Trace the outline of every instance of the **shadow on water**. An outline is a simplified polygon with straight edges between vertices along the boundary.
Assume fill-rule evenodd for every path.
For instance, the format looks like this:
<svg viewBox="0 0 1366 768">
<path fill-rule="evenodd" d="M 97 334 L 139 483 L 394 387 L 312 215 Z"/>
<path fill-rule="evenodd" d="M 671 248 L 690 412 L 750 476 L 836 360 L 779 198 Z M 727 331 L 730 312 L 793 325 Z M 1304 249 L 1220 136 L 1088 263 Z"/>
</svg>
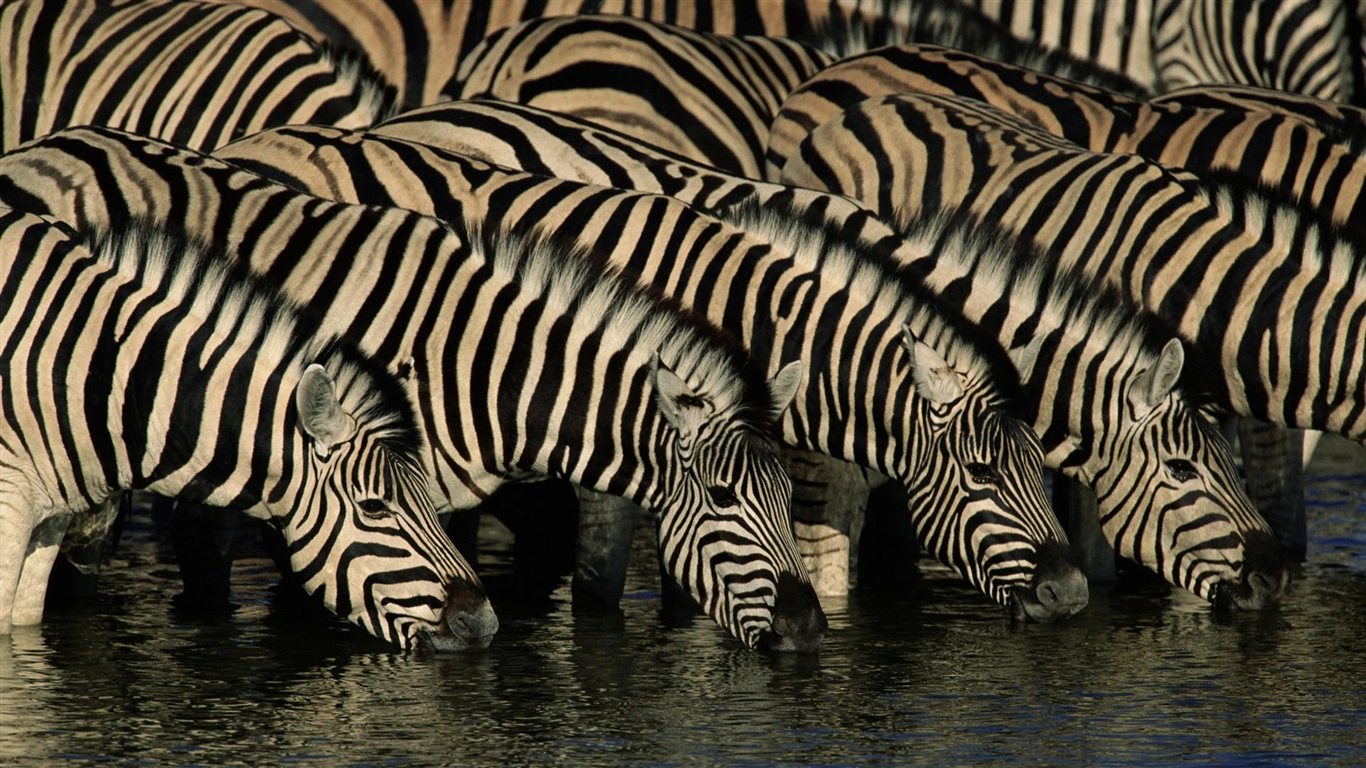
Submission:
<svg viewBox="0 0 1366 768">
<path fill-rule="evenodd" d="M 833 630 L 819 655 L 774 657 L 746 651 L 706 620 L 663 622 L 653 560 L 643 537 L 622 609 L 604 614 L 575 613 L 564 584 L 543 600 L 499 604 L 502 632 L 487 652 L 405 656 L 312 611 L 270 596 L 276 573 L 268 560 L 248 558 L 235 564 L 233 589 L 238 609 L 227 618 L 187 618 L 170 608 L 178 584 L 151 540 L 124 546 L 108 567 L 93 605 L 54 611 L 41 628 L 20 630 L 0 646 L 0 765 L 185 765 L 298 763 L 316 765 L 862 765 L 1040 763 L 1048 765 L 1258 764 L 1349 765 L 1366 763 L 1366 494 L 1366 460 L 1351 451 L 1316 464 L 1311 493 L 1311 553 L 1281 610 L 1217 615 L 1196 598 L 1143 578 L 1093 590 L 1089 608 L 1060 625 L 1011 625 L 1002 611 L 937 567 L 925 566 L 918 590 L 899 595 L 855 593 L 829 610 Z"/>
</svg>

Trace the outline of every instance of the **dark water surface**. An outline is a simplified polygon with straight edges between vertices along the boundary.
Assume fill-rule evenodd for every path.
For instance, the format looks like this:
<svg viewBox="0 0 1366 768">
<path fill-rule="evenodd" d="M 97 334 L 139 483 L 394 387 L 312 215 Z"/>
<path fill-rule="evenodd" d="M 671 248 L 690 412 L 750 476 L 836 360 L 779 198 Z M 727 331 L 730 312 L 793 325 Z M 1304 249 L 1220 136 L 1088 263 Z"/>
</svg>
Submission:
<svg viewBox="0 0 1366 768">
<path fill-rule="evenodd" d="M 1310 556 L 1281 610 L 1219 617 L 1192 596 L 1147 583 L 1093 589 L 1089 608 L 1060 626 L 1012 626 L 997 608 L 935 567 L 927 567 L 917 592 L 893 598 L 858 593 L 830 612 L 833 628 L 821 653 L 808 657 L 770 657 L 744 650 L 704 619 L 681 627 L 662 623 L 652 564 L 641 556 L 620 616 L 575 616 L 565 586 L 546 605 L 498 605 L 504 629 L 486 652 L 443 656 L 404 655 L 312 618 L 295 620 L 269 594 L 276 570 L 260 557 L 237 563 L 233 596 L 242 607 L 228 618 L 193 620 L 171 610 L 179 582 L 151 542 L 125 542 L 107 568 L 96 606 L 52 612 L 45 623 L 0 641 L 0 765 L 826 765 L 1119 764 L 1363 765 L 1366 757 L 1366 452 L 1336 443 L 1316 457 L 1311 487 Z"/>
</svg>

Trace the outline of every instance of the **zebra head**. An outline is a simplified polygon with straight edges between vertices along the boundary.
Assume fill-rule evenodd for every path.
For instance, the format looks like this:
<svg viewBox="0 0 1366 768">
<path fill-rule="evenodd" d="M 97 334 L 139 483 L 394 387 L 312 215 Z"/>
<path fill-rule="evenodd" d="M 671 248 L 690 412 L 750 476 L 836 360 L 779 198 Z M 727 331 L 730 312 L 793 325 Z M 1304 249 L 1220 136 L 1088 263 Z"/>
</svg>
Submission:
<svg viewBox="0 0 1366 768">
<path fill-rule="evenodd" d="M 1223 607 L 1262 608 L 1279 602 L 1290 577 L 1270 528 L 1248 497 L 1224 435 L 1188 403 L 1178 387 L 1185 359 L 1181 341 L 1172 338 L 1150 364 L 1135 371 L 1122 385 L 1123 396 L 1114 399 L 1105 433 L 1098 435 L 1087 462 L 1075 470 L 1096 493 L 1102 528 L 1119 554 L 1151 568 L 1167 580 Z"/>
<path fill-rule="evenodd" d="M 416 427 L 407 433 L 387 409 L 366 394 L 375 385 L 355 366 L 337 366 L 341 372 L 337 378 L 316 362 L 304 371 L 294 395 L 304 465 L 299 506 L 273 519 L 285 537 L 291 565 L 309 593 L 319 595 L 326 607 L 378 637 L 406 648 L 418 646 L 446 650 L 486 647 L 499 626 L 477 576 L 456 550 L 437 520 L 417 451 Z"/>
<path fill-rule="evenodd" d="M 908 327 L 903 335 L 914 385 L 923 404 L 911 417 L 929 425 L 918 460 L 901 480 L 907 488 L 910 516 L 928 551 L 995 600 L 1010 609 L 1013 619 L 1045 622 L 1065 618 L 1081 610 L 1089 600 L 1088 582 L 1072 558 L 1066 536 L 1046 497 L 1042 483 L 1043 449 L 1029 425 L 1003 411 L 998 397 L 986 383 L 951 367 L 935 349 L 917 339 Z"/>
<path fill-rule="evenodd" d="M 659 361 L 657 354 L 649 372 L 656 405 L 669 427 L 666 466 L 675 467 L 656 507 L 659 511 L 659 543 L 665 568 L 717 623 L 750 647 L 781 651 L 811 651 L 819 647 L 828 625 L 797 548 L 790 509 L 792 486 L 775 443 L 764 427 L 735 408 L 719 409 L 715 401 L 694 391 L 683 379 Z M 772 411 L 765 416 L 771 421 L 793 400 L 802 372 L 801 363 L 790 363 L 766 383 Z"/>
</svg>

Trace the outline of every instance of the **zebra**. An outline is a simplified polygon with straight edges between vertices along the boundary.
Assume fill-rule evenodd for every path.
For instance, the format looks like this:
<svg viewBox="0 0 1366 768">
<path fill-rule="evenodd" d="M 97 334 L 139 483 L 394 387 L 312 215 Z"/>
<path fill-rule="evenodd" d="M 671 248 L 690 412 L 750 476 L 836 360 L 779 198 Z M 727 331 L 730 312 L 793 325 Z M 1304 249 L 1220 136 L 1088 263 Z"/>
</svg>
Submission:
<svg viewBox="0 0 1366 768">
<path fill-rule="evenodd" d="M 703 3 L 655 3 L 638 0 L 501 0 L 497 3 L 432 3 L 409 0 L 386 0 L 382 3 L 335 0 L 323 4 L 309 0 L 229 0 L 277 14 L 316 41 L 344 50 L 363 60 L 395 87 L 402 110 L 444 101 L 461 90 L 456 68 L 483 39 L 516 24 L 534 19 L 592 14 L 614 14 L 714 35 L 740 35 L 790 38 L 817 47 L 837 57 L 887 44 L 917 41 L 941 43 L 1077 79 L 1101 78 L 1105 86 L 1136 93 L 1147 91 L 1129 79 L 1072 57 L 1018 40 L 1000 25 L 954 0 L 779 0 L 719 0 Z"/>
<path fill-rule="evenodd" d="M 962 0 L 1019 37 L 1114 69 L 1156 92 L 1205 83 L 1239 83 L 1348 103 L 1362 97 L 1357 84 L 1355 42 L 1349 34 L 1351 11 L 1344 0 L 1291 0 L 1245 4 L 1208 0 L 1071 0 Z"/>
<path fill-rule="evenodd" d="M 1342 141 L 1347 131 L 1332 130 L 1332 115 L 1353 110 L 1287 94 L 1269 94 L 1284 107 L 1260 109 L 1256 89 L 1190 89 L 1173 97 L 1143 101 L 965 53 L 932 46 L 893 46 L 843 60 L 812 77 L 788 97 L 771 126 L 766 173 L 776 179 L 781 164 L 811 129 L 837 116 L 842 109 L 870 97 L 900 92 L 930 93 L 978 99 L 1091 151 L 1136 154 L 1193 172 L 1226 170 L 1291 200 L 1322 208 L 1338 227 L 1361 228 L 1366 180 L 1365 142 Z M 1283 541 L 1298 551 L 1304 549 L 1302 475 L 1319 433 L 1300 434 L 1240 419 L 1239 428 L 1250 491 L 1262 513 L 1275 522 Z M 1290 103 L 1305 105 L 1291 112 Z"/>
<path fill-rule="evenodd" d="M 984 357 L 971 337 L 937 319 L 931 303 L 909 294 L 880 266 L 834 251 L 778 248 L 668 198 L 506 171 L 458 155 L 379 136 L 302 125 L 268 131 L 221 148 L 216 156 L 301 189 L 374 204 L 394 205 L 449 219 L 475 211 L 486 221 L 550 220 L 609 251 L 612 261 L 662 292 L 705 314 L 742 339 L 760 362 L 795 355 L 807 362 L 811 375 L 800 387 L 782 429 L 789 444 L 853 460 L 900 480 L 910 490 L 909 511 L 931 552 L 1021 619 L 1048 620 L 1069 616 L 1086 604 L 1085 579 L 1065 558 L 1066 540 L 1043 495 L 1040 448 L 1028 426 L 1004 414 L 1005 396 L 993 383 L 1000 374 L 1011 385 L 1005 355 Z"/>
<path fill-rule="evenodd" d="M 0 158 L 0 200 L 95 230 L 138 214 L 232 246 L 234 256 L 324 318 L 324 325 L 407 374 L 425 434 L 433 497 L 457 509 L 474 506 L 508 478 L 561 477 L 589 488 L 626 497 L 658 513 L 658 543 L 666 567 L 717 623 L 748 646 L 782 650 L 813 650 L 827 627 L 791 536 L 790 484 L 769 431 L 791 400 L 802 374 L 800 362 L 787 363 L 767 379 L 738 344 L 711 325 L 641 289 L 591 255 L 571 259 L 568 244 L 539 226 L 490 228 L 473 216 L 444 222 L 397 209 L 338 204 L 294 191 L 194 151 L 111 129 L 82 127 L 53 134 Z M 508 318 L 500 326 L 468 321 L 487 316 Z"/>
<path fill-rule="evenodd" d="M 1366 212 L 1366 155 L 1335 132 L 1323 130 L 1324 114 L 1299 116 L 1208 100 L 1195 107 L 1177 99 L 1138 100 L 1115 92 L 1068 81 L 960 51 L 934 46 L 891 46 L 841 60 L 806 81 L 788 96 L 774 119 L 766 153 L 766 177 L 777 178 L 782 165 L 809 132 L 863 99 L 902 92 L 923 93 L 977 99 L 1091 151 L 1137 155 L 1197 173 L 1213 169 L 1237 172 L 1251 185 L 1262 185 L 1289 198 L 1327 209 L 1338 226 L 1358 226 Z"/>
<path fill-rule="evenodd" d="M 356 58 L 318 45 L 273 15 L 255 9 L 186 0 L 150 0 L 120 5 L 108 0 L 12 0 L 0 7 L 0 48 L 8 53 L 0 62 L 1 152 L 65 127 L 90 124 L 114 127 L 206 151 L 233 139 L 275 125 L 315 122 L 349 127 L 366 127 L 394 109 L 394 92 Z"/>
<path fill-rule="evenodd" d="M 0 462 L 8 479 L 0 493 L 0 516 L 7 531 L 0 556 L 0 632 L 41 622 L 46 582 L 63 531 L 71 520 L 119 489 L 138 488 L 245 509 L 281 531 L 290 561 L 305 585 L 328 609 L 376 637 L 403 647 L 454 650 L 487 646 L 499 626 L 478 578 L 446 538 L 427 494 L 415 415 L 403 387 L 352 345 L 328 335 L 294 305 L 230 267 L 205 244 L 171 235 L 139 220 L 86 239 L 59 221 L 6 208 L 0 214 L 0 400 Z"/>
<path fill-rule="evenodd" d="M 527 104 L 581 117 L 603 126 L 616 126 L 658 146 L 672 147 L 689 156 L 710 158 L 717 165 L 751 177 L 762 172 L 755 161 L 765 145 L 768 125 L 786 93 L 835 59 L 811 46 L 786 38 L 710 35 L 622 16 L 587 15 L 530 20 L 490 35 L 465 57 L 455 75 L 460 85 L 456 98 L 490 97 Z"/>
<path fill-rule="evenodd" d="M 992 231 L 981 221 L 925 221 L 896 233 L 869 211 L 837 196 L 733 177 L 675 157 L 605 129 L 526 106 L 499 102 L 453 102 L 410 111 L 375 126 L 369 133 L 444 147 L 496 164 L 603 185 L 626 187 L 675 197 L 792 251 L 814 243 L 827 252 L 853 248 L 871 258 L 891 249 L 903 277 L 926 284 L 973 325 L 999 325 L 997 345 L 1014 348 L 1033 324 L 1036 335 L 1054 327 L 1045 353 L 1054 366 L 1034 365 L 1029 383 L 1034 430 L 1043 436 L 1048 465 L 1076 476 L 1106 479 L 1101 509 L 1116 547 L 1180 585 L 1207 598 L 1254 607 L 1274 602 L 1283 591 L 1285 574 L 1266 530 L 1241 489 L 1223 438 L 1209 433 L 1191 401 L 1174 392 L 1141 419 L 1097 408 L 1097 402 L 1121 403 L 1145 372 L 1173 365 L 1182 348 L 1148 322 L 1128 316 L 1139 311 L 1114 292 L 1088 286 L 1078 276 L 1047 271 L 1039 254 L 1005 246 L 1013 238 L 1000 233 L 971 237 L 966 233 Z M 1208 490 L 1163 498 L 1173 480 L 1160 474 L 1141 476 L 1119 468 L 1160 465 L 1176 476 L 1199 475 Z M 420 185 L 388 177 L 366 187 L 410 190 Z M 317 141 L 288 154 L 340 156 Z M 981 274 L 982 286 L 966 295 L 956 275 Z M 1228 550 L 1195 562 L 1181 552 L 1220 550 Z M 282 142 L 302 131 L 314 134 L 325 132 L 286 128 L 274 132 Z M 746 211 L 753 205 L 781 213 L 773 220 Z M 263 134 L 219 151 L 232 154 L 239 145 L 268 142 Z M 1208 566 L 1208 562 L 1249 563 L 1242 570 Z M 387 167 L 414 167 L 422 161 L 412 157 Z M 427 181 L 426 185 L 447 191 L 457 184 Z"/>
<path fill-rule="evenodd" d="M 1055 257 L 1105 279 L 1172 325 L 1219 373 L 1210 380 L 1210 399 L 1226 413 L 1292 428 L 1331 431 L 1362 441 L 1363 390 L 1353 329 L 1363 309 L 1358 286 L 1361 260 L 1359 240 L 1325 225 L 1316 212 L 1275 198 L 1215 171 L 1196 179 L 1137 156 L 1089 153 L 980 103 L 951 97 L 901 94 L 862 101 L 812 132 L 784 168 L 784 180 L 842 190 L 857 197 L 871 196 L 909 216 L 919 207 L 970 205 L 980 214 L 1050 246 Z M 1109 227 L 1092 228 L 1092 221 L 1112 221 Z M 874 151 L 877 163 L 865 160 Z"/>
<path fill-rule="evenodd" d="M 1154 105 L 1174 104 L 1188 107 L 1247 112 L 1271 112 L 1301 119 L 1311 123 L 1335 138 L 1354 147 L 1360 147 L 1366 140 L 1366 108 L 1287 92 L 1236 84 L 1203 84 L 1183 87 L 1149 97 Z"/>
</svg>

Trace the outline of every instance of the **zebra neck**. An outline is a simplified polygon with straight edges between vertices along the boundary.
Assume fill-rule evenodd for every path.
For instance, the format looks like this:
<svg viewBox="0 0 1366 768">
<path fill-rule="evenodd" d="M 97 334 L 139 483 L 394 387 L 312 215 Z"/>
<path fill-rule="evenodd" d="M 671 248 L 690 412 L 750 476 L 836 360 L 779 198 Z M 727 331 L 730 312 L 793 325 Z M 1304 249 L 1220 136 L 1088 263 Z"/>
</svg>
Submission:
<svg viewBox="0 0 1366 768">
<path fill-rule="evenodd" d="M 126 485 L 193 502 L 243 509 L 265 517 L 265 497 L 288 481 L 285 470 L 303 450 L 302 435 L 293 429 L 291 402 L 303 365 L 231 336 L 229 331 L 202 326 L 186 328 L 187 315 L 173 319 L 169 315 L 144 331 L 132 326 L 119 350 L 114 391 L 110 393 L 110 413 L 124 450 Z M 292 425 L 287 434 L 275 434 L 286 422 Z"/>
</svg>

